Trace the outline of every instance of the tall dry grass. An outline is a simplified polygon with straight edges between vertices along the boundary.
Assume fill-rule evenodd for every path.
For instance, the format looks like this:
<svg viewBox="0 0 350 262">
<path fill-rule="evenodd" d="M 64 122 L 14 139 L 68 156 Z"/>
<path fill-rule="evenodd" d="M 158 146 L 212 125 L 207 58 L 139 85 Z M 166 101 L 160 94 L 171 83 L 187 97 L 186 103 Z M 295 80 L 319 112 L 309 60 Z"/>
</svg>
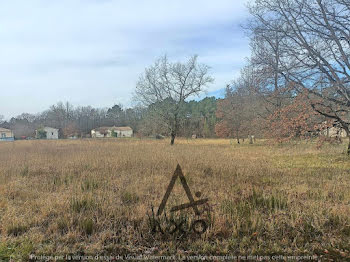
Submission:
<svg viewBox="0 0 350 262">
<path fill-rule="evenodd" d="M 253 145 L 245 144 L 238 145 L 227 140 L 193 140 L 179 139 L 173 148 L 164 140 L 104 139 L 98 140 L 36 141 L 17 141 L 13 143 L 0 143 L 0 260 L 7 260 L 11 257 L 19 261 L 25 261 L 29 254 L 65 254 L 69 253 L 92 254 L 171 254 L 175 253 L 196 254 L 316 254 L 325 258 L 344 259 L 349 256 L 350 244 L 350 161 L 343 152 L 344 145 L 328 146 L 319 151 L 313 143 L 273 145 L 261 141 Z M 214 223 L 203 236 L 180 239 L 168 239 L 151 233 L 147 216 L 152 205 L 159 205 L 174 170 L 179 162 L 193 193 L 199 191 L 210 200 Z M 182 186 L 177 182 L 168 204 L 187 202 Z"/>
</svg>

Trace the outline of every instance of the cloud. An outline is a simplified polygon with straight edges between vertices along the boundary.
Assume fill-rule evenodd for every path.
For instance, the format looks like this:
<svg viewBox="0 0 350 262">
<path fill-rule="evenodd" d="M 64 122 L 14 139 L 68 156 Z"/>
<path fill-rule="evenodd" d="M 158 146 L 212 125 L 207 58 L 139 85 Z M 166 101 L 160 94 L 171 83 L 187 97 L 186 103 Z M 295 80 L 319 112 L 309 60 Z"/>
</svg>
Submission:
<svg viewBox="0 0 350 262">
<path fill-rule="evenodd" d="M 0 88 L 7 91 L 0 95 L 0 113 L 8 117 L 25 112 L 37 112 L 45 109 L 50 105 L 62 100 L 67 100 L 80 105 L 88 104 L 104 107 L 119 102 L 128 105 L 136 82 L 145 67 L 151 64 L 159 55 L 167 54 L 172 60 L 180 60 L 197 53 L 201 61 L 212 67 L 212 73 L 217 82 L 208 91 L 220 89 L 231 80 L 234 75 L 244 63 L 244 57 L 249 55 L 248 41 L 238 25 L 248 17 L 244 1 L 220 0 L 186 0 L 169 1 L 157 0 L 112 1 L 90 0 L 66 0 L 54 1 L 36 0 L 30 1 L 12 0 L 0 2 Z"/>
</svg>

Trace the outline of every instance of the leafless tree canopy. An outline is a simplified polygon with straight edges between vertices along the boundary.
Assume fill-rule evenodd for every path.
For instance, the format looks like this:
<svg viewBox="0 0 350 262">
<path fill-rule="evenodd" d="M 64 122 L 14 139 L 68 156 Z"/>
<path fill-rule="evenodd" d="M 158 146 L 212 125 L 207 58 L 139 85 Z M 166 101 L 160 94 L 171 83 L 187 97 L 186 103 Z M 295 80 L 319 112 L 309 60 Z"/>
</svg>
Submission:
<svg viewBox="0 0 350 262">
<path fill-rule="evenodd" d="M 188 61 L 184 63 L 179 62 L 171 63 L 165 55 L 156 61 L 152 66 L 146 68 L 145 72 L 140 78 L 136 86 L 135 95 L 136 100 L 147 106 L 154 105 L 155 111 L 157 115 L 162 117 L 167 124 L 171 132 L 171 144 L 173 144 L 178 131 L 180 120 L 181 122 L 181 111 L 184 105 L 184 101 L 191 96 L 198 95 L 204 91 L 204 88 L 214 81 L 212 77 L 209 74 L 209 67 L 203 64 L 199 64 L 196 56 L 191 57 Z"/>
<path fill-rule="evenodd" d="M 163 101 L 166 99 L 170 99 L 178 103 L 180 103 L 192 95 L 198 95 L 202 92 L 204 87 L 213 82 L 213 78 L 208 75 L 209 67 L 203 64 L 199 64 L 197 61 L 197 56 L 193 56 L 186 63 L 171 63 L 165 55 L 157 60 L 154 64 L 146 69 L 144 74 L 139 79 L 135 92 L 137 100 L 148 106 L 149 105 L 154 103 Z"/>
</svg>

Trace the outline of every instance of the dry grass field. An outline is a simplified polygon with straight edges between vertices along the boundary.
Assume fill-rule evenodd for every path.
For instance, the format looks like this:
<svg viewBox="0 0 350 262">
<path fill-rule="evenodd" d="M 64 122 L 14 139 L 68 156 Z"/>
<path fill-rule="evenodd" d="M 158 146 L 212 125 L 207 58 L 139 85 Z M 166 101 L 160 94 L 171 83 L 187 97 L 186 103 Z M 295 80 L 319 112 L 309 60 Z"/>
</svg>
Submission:
<svg viewBox="0 0 350 262">
<path fill-rule="evenodd" d="M 350 159 L 344 154 L 345 145 L 329 145 L 319 150 L 314 143 L 300 143 L 273 145 L 260 140 L 255 145 L 244 144 L 238 145 L 227 140 L 194 140 L 178 139 L 172 148 L 167 140 L 112 139 L 106 140 L 18 141 L 11 143 L 0 143 L 0 261 L 27 261 L 30 254 L 192 254 L 271 255 L 275 254 L 306 255 L 316 255 L 324 259 L 337 261 L 350 259 Z M 206 233 L 200 236 L 165 236 L 159 233 L 155 234 L 151 232 L 148 215 L 152 205 L 158 207 L 178 162 L 181 166 L 192 192 L 202 191 L 202 197 L 209 198 L 212 222 Z M 169 199 L 169 205 L 188 201 L 181 185 L 178 181 Z"/>
</svg>

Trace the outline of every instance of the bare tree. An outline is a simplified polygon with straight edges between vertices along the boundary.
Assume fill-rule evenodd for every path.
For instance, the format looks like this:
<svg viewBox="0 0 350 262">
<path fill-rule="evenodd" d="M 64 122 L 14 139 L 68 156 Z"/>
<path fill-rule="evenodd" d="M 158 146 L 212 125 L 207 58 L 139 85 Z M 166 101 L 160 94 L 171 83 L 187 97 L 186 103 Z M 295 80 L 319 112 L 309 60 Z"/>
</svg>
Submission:
<svg viewBox="0 0 350 262">
<path fill-rule="evenodd" d="M 156 61 L 153 65 L 145 69 L 145 73 L 140 77 L 135 90 L 135 99 L 144 105 L 153 108 L 155 113 L 159 115 L 167 125 L 169 129 L 171 137 L 171 145 L 173 145 L 179 130 L 179 126 L 183 115 L 184 103 L 186 99 L 192 96 L 197 95 L 203 92 L 206 86 L 215 80 L 208 74 L 209 68 L 208 66 L 197 62 L 197 56 L 193 56 L 185 63 L 178 62 L 174 63 L 169 62 L 167 57 L 163 56 Z"/>
<path fill-rule="evenodd" d="M 2 115 L 0 115 L 0 123 L 1 125 L 4 121 L 4 116 Z"/>
<path fill-rule="evenodd" d="M 217 110 L 216 114 L 219 121 L 216 126 L 216 132 L 219 137 L 234 137 L 237 139 L 237 143 L 240 144 L 240 138 L 244 138 L 243 130 L 244 122 L 246 119 L 245 111 L 246 107 L 245 108 L 246 97 L 244 93 L 247 89 L 237 88 L 233 88 L 228 85 L 225 94 L 225 98 L 219 101 Z"/>
<path fill-rule="evenodd" d="M 294 87 L 296 92 L 307 92 L 311 105 L 316 112 L 339 123 L 350 137 L 350 20 L 350 6 L 349 1 L 341 0 L 256 0 L 255 4 L 251 6 L 251 12 L 267 31 L 283 34 L 283 39 L 278 43 L 288 59 L 280 60 L 280 72 L 289 84 Z M 350 140 L 347 153 L 350 154 Z"/>
<path fill-rule="evenodd" d="M 270 31 L 259 20 L 251 20 L 246 27 L 250 35 L 251 41 L 251 48 L 252 54 L 247 69 L 249 69 L 249 74 L 253 75 L 256 80 L 254 86 L 253 86 L 255 93 L 259 95 L 265 107 L 265 112 L 259 112 L 266 118 L 276 110 L 279 110 L 284 104 L 288 103 L 289 97 L 290 97 L 287 91 L 287 82 L 282 73 L 282 63 L 280 62 L 285 60 L 284 52 L 280 44 L 284 37 L 283 33 L 279 31 Z M 275 27 L 282 27 L 275 21 Z"/>
<path fill-rule="evenodd" d="M 255 112 L 259 111 L 259 105 L 257 102 L 256 96 L 249 87 L 254 81 L 250 74 L 249 70 L 246 67 L 244 71 L 243 69 L 239 78 L 232 82 L 232 85 L 227 85 L 224 99 L 219 100 L 217 108 L 216 115 L 219 121 L 217 123 L 215 128 L 216 134 L 220 137 L 234 137 L 237 139 L 237 143 L 240 144 L 240 139 L 248 137 L 255 134 L 255 130 L 253 122 L 258 119 L 257 113 Z"/>
</svg>

